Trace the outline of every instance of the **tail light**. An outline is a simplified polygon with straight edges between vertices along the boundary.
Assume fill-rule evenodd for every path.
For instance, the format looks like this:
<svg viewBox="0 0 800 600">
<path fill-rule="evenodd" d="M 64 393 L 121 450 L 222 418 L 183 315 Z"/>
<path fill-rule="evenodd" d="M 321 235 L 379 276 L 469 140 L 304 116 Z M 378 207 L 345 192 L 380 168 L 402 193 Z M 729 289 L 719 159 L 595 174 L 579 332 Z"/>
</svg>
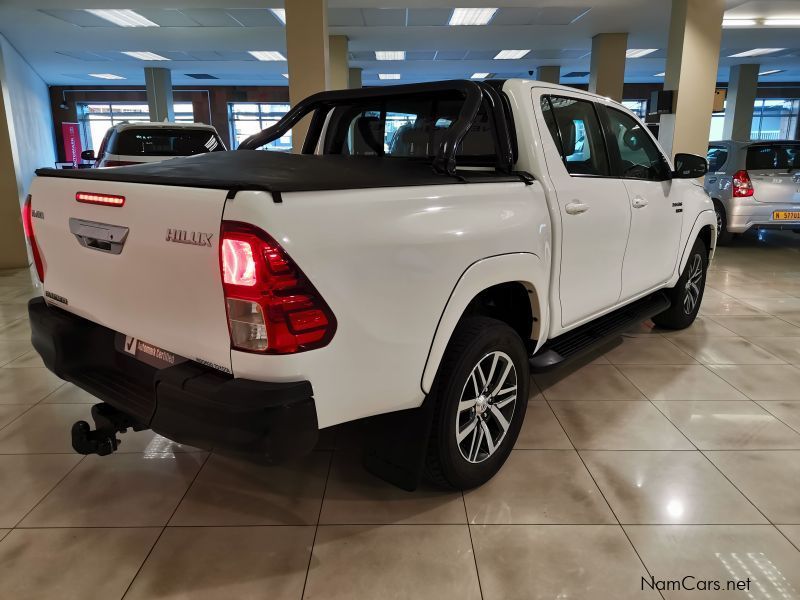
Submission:
<svg viewBox="0 0 800 600">
<path fill-rule="evenodd" d="M 38 277 L 40 282 L 44 282 L 45 272 L 45 264 L 35 239 L 32 220 L 32 207 L 31 203 L 32 199 L 31 195 L 28 195 L 23 206 L 22 213 L 23 228 L 26 238 L 29 243 Z"/>
<path fill-rule="evenodd" d="M 732 182 L 733 190 L 733 197 L 751 197 L 754 193 L 753 185 L 748 173 L 746 170 L 738 170 L 733 176 Z"/>
<path fill-rule="evenodd" d="M 239 350 L 270 354 L 288 354 L 319 348 L 328 344 L 335 333 L 336 320 L 329 307 L 305 275 L 277 242 L 261 229 L 246 223 L 224 221 L 221 229 L 220 260 L 232 347 Z"/>
</svg>

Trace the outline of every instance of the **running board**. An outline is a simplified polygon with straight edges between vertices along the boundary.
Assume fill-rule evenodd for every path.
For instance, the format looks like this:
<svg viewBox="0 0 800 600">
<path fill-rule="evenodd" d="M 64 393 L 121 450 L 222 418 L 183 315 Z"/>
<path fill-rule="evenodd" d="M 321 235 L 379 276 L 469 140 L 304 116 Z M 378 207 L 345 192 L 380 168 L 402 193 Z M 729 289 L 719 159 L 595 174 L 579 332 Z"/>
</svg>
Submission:
<svg viewBox="0 0 800 600">
<path fill-rule="evenodd" d="M 532 373 L 540 373 L 554 369 L 586 354 L 617 337 L 632 327 L 668 309 L 672 303 L 663 292 L 658 292 L 621 308 L 546 342 L 538 352 L 529 358 L 530 369 Z"/>
</svg>

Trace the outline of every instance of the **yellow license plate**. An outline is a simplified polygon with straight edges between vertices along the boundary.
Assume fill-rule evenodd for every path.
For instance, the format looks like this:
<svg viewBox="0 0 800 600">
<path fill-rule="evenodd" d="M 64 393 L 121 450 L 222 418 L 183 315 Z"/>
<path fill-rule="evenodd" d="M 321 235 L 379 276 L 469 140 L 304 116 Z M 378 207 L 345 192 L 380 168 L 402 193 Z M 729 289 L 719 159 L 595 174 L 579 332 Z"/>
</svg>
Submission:
<svg viewBox="0 0 800 600">
<path fill-rule="evenodd" d="M 789 220 L 793 221 L 796 220 L 800 220 L 800 211 L 773 211 L 773 220 Z"/>
</svg>

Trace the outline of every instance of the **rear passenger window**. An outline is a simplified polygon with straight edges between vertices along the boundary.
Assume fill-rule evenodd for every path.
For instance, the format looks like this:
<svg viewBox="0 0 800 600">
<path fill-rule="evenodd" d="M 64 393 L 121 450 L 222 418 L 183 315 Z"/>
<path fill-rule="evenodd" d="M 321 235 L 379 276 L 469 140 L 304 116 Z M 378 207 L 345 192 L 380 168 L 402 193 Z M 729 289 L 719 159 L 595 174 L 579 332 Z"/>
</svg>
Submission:
<svg viewBox="0 0 800 600">
<path fill-rule="evenodd" d="M 726 148 L 721 146 L 710 146 L 707 153 L 707 158 L 709 165 L 708 169 L 710 173 L 716 172 L 720 170 L 726 162 L 728 156 L 728 152 Z"/>
<path fill-rule="evenodd" d="M 560 152 L 566 168 L 571 175 L 609 176 L 609 164 L 599 123 L 593 103 L 579 99 L 554 96 L 547 96 L 542 99 L 542 109 L 549 129 Z"/>
<path fill-rule="evenodd" d="M 776 143 L 751 146 L 747 148 L 746 168 L 754 170 L 792 170 L 800 168 L 800 145 L 794 144 Z"/>
</svg>

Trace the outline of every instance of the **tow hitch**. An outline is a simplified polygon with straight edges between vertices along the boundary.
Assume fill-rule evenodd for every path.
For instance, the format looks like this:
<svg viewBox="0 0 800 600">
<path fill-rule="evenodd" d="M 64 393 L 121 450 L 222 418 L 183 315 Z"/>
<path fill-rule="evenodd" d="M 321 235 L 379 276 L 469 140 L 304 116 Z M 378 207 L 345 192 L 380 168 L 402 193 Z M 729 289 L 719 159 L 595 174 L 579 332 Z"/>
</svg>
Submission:
<svg viewBox="0 0 800 600">
<path fill-rule="evenodd" d="M 97 454 L 101 456 L 109 455 L 118 449 L 120 441 L 116 436 L 117 433 L 124 433 L 130 428 L 137 432 L 148 428 L 138 423 L 126 414 L 106 403 L 100 403 L 93 406 L 91 411 L 96 429 L 92 431 L 87 421 L 78 421 L 73 424 L 71 431 L 73 449 L 80 454 Z"/>
</svg>

